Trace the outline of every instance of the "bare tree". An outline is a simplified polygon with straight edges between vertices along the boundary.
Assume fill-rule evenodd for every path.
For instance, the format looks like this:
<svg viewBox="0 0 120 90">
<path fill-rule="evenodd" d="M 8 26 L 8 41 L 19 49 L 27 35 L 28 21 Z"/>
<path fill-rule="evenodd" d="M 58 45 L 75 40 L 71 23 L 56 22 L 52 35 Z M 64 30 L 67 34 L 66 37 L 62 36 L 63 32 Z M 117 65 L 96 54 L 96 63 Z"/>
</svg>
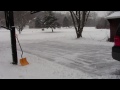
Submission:
<svg viewBox="0 0 120 90">
<path fill-rule="evenodd" d="M 97 13 L 93 11 L 94 12 L 90 12 L 88 19 L 85 26 L 90 27 L 95 27 L 97 23 L 97 19 L 98 17 Z"/>
<path fill-rule="evenodd" d="M 31 16 L 30 12 L 28 11 L 14 11 L 14 17 L 15 25 L 19 32 L 20 34 L 21 32 L 29 21 L 32 17 Z"/>
<path fill-rule="evenodd" d="M 83 37 L 82 36 L 83 29 L 87 21 L 90 11 L 70 11 L 73 22 L 76 32 L 77 36 L 77 38 Z"/>
</svg>

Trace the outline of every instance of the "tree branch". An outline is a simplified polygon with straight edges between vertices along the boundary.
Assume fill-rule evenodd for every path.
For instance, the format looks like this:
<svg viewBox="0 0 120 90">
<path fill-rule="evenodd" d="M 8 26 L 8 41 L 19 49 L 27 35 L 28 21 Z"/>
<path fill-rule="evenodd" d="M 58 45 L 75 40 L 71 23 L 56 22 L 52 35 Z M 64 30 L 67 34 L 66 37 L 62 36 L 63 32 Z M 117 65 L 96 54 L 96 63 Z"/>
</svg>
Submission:
<svg viewBox="0 0 120 90">
<path fill-rule="evenodd" d="M 77 34 L 77 26 L 76 28 L 74 17 L 72 11 L 70 11 L 72 17 L 73 23 Z"/>
<path fill-rule="evenodd" d="M 84 27 L 88 19 L 90 12 L 90 11 L 85 12 L 87 13 L 88 12 L 87 16 L 86 14 L 86 19 L 84 25 Z"/>
</svg>

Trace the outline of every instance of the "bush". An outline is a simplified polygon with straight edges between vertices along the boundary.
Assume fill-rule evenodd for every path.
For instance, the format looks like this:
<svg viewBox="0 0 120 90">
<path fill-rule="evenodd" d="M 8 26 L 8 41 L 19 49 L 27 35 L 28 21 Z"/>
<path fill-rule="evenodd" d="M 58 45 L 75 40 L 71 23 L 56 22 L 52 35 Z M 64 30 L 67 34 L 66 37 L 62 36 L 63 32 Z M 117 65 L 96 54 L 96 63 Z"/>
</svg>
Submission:
<svg viewBox="0 0 120 90">
<path fill-rule="evenodd" d="M 98 19 L 97 23 L 98 22 L 96 26 L 97 29 L 109 29 L 110 27 L 109 23 L 105 18 L 102 18 Z"/>
</svg>

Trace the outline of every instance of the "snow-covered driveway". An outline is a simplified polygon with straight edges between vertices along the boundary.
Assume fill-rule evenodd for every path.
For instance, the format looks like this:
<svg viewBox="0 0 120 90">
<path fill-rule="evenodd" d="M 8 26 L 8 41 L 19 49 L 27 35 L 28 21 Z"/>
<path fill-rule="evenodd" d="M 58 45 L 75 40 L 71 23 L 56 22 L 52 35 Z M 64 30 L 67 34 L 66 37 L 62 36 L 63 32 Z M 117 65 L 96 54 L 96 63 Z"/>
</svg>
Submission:
<svg viewBox="0 0 120 90">
<path fill-rule="evenodd" d="M 109 46 L 95 45 L 77 44 L 70 44 L 61 42 L 51 41 L 46 41 L 48 42 L 32 43 L 23 45 L 24 49 L 24 52 L 46 59 L 62 65 L 64 65 L 68 67 L 76 69 L 81 71 L 86 72 L 90 74 L 104 75 L 110 74 L 115 71 L 118 65 L 118 69 L 120 67 L 120 63 L 116 61 L 113 60 L 111 56 L 111 47 Z"/>
</svg>

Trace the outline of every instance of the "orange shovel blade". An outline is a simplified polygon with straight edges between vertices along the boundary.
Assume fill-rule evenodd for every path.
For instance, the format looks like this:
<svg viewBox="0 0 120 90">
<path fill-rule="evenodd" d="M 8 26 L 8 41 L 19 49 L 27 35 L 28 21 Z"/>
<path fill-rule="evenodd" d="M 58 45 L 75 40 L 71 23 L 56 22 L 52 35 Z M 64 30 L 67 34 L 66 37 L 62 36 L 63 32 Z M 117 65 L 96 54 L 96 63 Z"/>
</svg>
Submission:
<svg viewBox="0 0 120 90">
<path fill-rule="evenodd" d="M 20 58 L 20 62 L 21 66 L 24 66 L 29 64 L 26 58 L 22 58 L 21 60 Z"/>
</svg>

